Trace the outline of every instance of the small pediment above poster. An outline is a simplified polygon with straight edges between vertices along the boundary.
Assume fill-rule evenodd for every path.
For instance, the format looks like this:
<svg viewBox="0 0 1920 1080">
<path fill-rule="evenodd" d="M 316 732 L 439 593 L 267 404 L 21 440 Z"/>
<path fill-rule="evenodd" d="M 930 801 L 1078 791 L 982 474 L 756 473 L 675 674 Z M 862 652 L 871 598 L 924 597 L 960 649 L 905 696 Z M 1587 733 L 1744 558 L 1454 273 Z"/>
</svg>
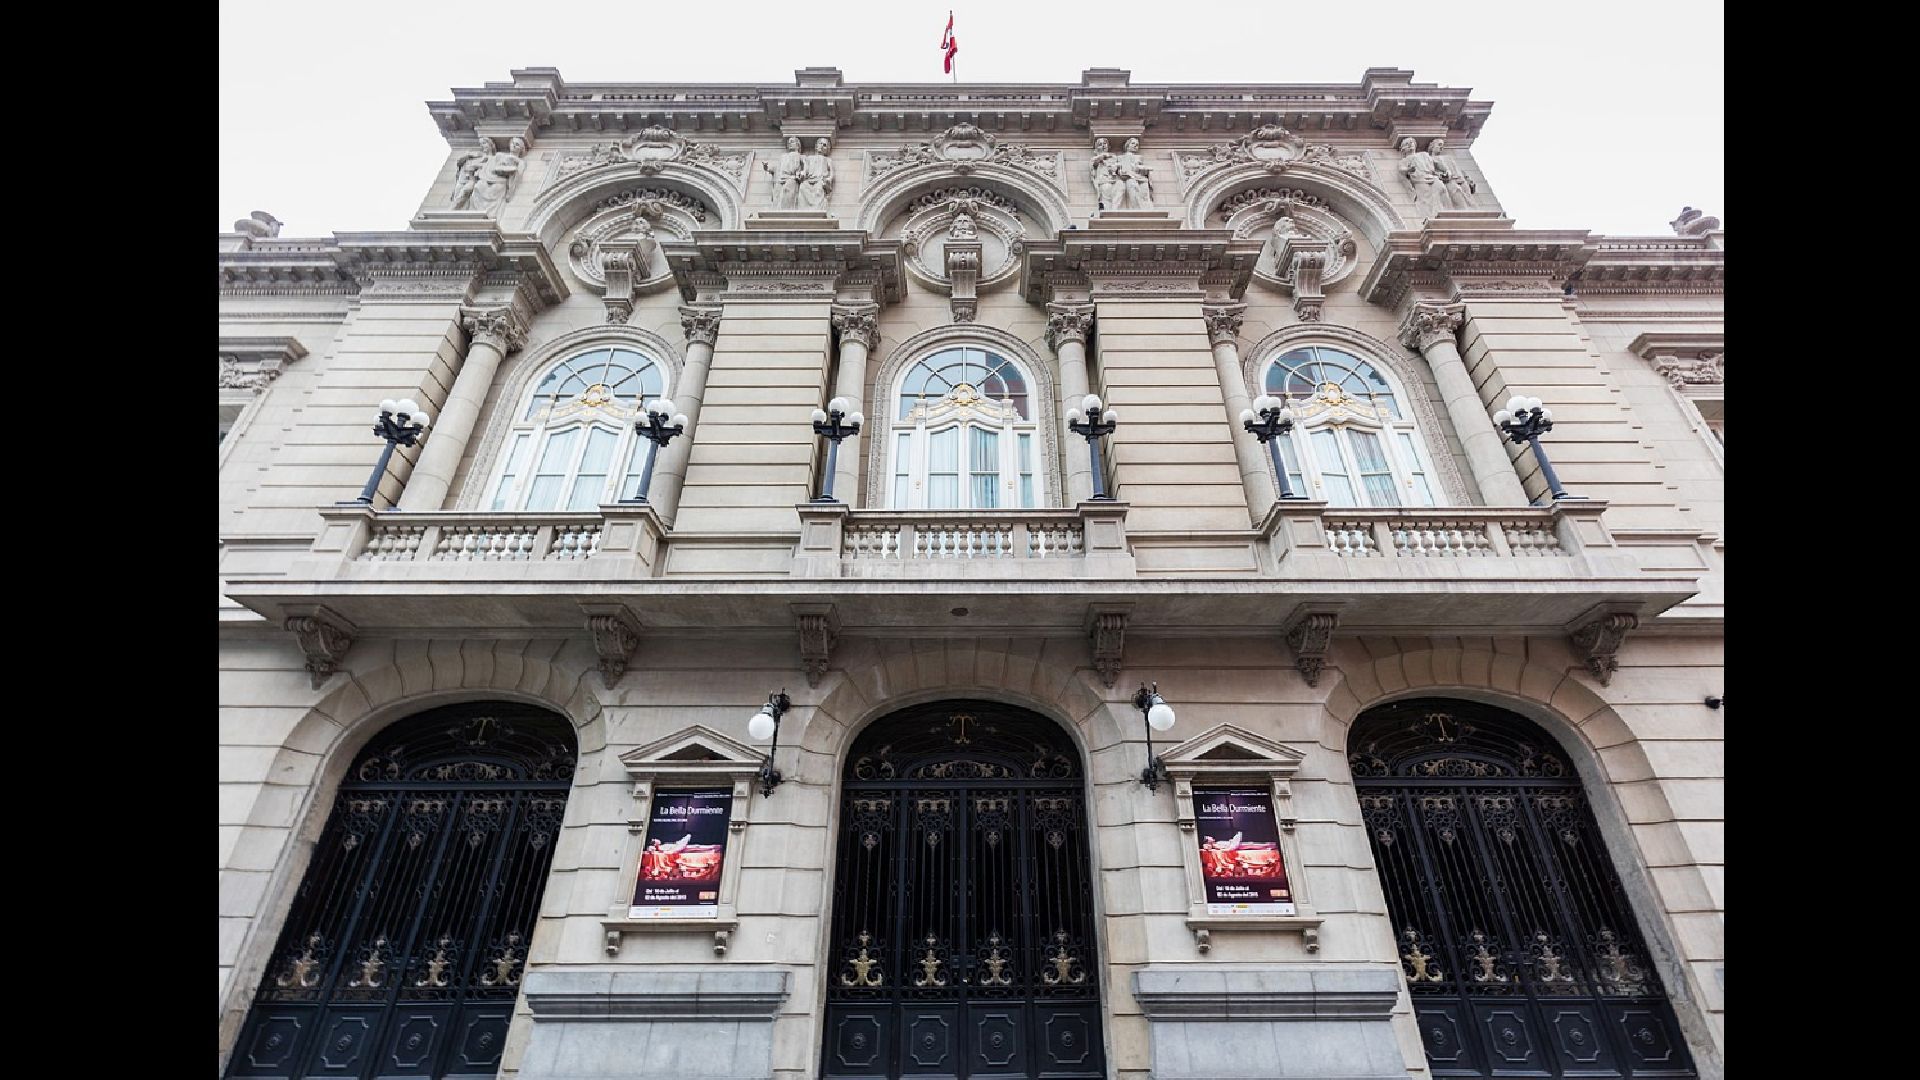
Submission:
<svg viewBox="0 0 1920 1080">
<path fill-rule="evenodd" d="M 750 775 L 759 769 L 764 756 L 751 748 L 704 726 L 692 725 L 657 741 L 621 754 L 620 761 L 630 774 L 637 778 L 657 777 L 663 774 L 680 775 L 731 776 L 735 774 Z"/>
<path fill-rule="evenodd" d="M 1230 724 L 1222 723 L 1180 744 L 1160 757 L 1170 774 L 1176 778 L 1232 774 L 1251 776 L 1286 777 L 1296 772 L 1306 755 L 1303 751 L 1249 732 Z"/>
</svg>

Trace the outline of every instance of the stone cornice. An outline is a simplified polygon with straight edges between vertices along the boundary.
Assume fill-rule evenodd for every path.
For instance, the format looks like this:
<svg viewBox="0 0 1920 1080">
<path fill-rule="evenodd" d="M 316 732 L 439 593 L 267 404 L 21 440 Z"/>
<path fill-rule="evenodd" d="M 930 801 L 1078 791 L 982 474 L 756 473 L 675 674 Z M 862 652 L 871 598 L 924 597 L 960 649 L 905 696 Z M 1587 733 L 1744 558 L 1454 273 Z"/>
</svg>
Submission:
<svg viewBox="0 0 1920 1080">
<path fill-rule="evenodd" d="M 1054 301 L 1059 288 L 1082 293 L 1090 287 L 1138 292 L 1156 281 L 1188 291 L 1205 291 L 1211 300 L 1239 299 L 1245 291 L 1264 241 L 1253 239 L 1235 239 L 1229 230 L 1141 228 L 1058 232 L 1053 240 L 1030 242 L 1023 253 L 1020 286 L 1023 297 L 1033 303 Z"/>
<path fill-rule="evenodd" d="M 1442 215 L 1419 231 L 1392 232 L 1359 291 L 1370 302 L 1396 308 L 1411 291 L 1468 293 L 1495 283 L 1513 283 L 1543 295 L 1554 292 L 1592 258 L 1596 249 L 1591 236 L 1584 230 L 1524 230 L 1513 228 L 1511 221 L 1476 214 Z"/>
<path fill-rule="evenodd" d="M 457 298 L 465 294 L 477 276 L 486 275 L 488 283 L 517 285 L 536 310 L 559 302 L 570 290 L 543 247 L 532 237 L 503 238 L 496 229 L 438 229 L 339 233 L 327 239 L 253 241 L 246 249 L 219 252 L 220 289 L 223 293 L 261 295 L 312 292 L 355 292 L 375 283 L 407 279 L 436 283 L 432 289 Z"/>
<path fill-rule="evenodd" d="M 1468 147 L 1490 114 L 1491 103 L 1471 100 L 1469 89 L 1414 83 L 1411 70 L 1370 68 L 1356 84 L 1132 84 L 1129 72 L 1117 69 L 1089 69 L 1078 83 L 932 84 L 925 83 L 844 85 L 837 69 L 815 68 L 796 72 L 793 84 L 567 83 L 555 69 L 515 70 L 513 82 L 452 91 L 452 100 L 429 102 L 427 107 L 451 146 L 469 146 L 476 134 L 504 135 L 514 131 L 551 135 L 612 133 L 662 124 L 684 134 L 769 133 L 791 125 L 865 128 L 874 131 L 939 131 L 966 121 L 994 133 L 1148 129 L 1207 138 L 1240 134 L 1269 122 L 1303 133 L 1353 132 L 1388 141 L 1399 133 L 1446 134 L 1455 147 Z"/>
<path fill-rule="evenodd" d="M 1712 245 L 1706 237 L 1596 237 L 1592 256 L 1571 279 L 1575 294 L 1604 293 L 1641 293 L 1645 294 L 1723 292 L 1725 250 Z"/>
<path fill-rule="evenodd" d="M 684 300 L 704 299 L 717 292 L 819 295 L 833 300 L 840 285 L 858 280 L 871 285 L 874 299 L 891 304 L 900 300 L 903 266 L 899 240 L 873 240 L 859 230 L 736 231 L 700 231 L 692 241 L 664 244 L 663 250 Z"/>
</svg>

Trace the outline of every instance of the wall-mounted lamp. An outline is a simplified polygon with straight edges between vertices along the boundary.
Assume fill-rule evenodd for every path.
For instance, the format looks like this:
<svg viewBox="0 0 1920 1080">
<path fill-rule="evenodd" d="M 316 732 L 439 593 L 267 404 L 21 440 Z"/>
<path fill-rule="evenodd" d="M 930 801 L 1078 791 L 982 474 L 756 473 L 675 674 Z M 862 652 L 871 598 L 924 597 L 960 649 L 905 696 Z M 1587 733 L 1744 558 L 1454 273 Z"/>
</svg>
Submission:
<svg viewBox="0 0 1920 1080">
<path fill-rule="evenodd" d="M 1716 710 L 1720 708 L 1725 700 L 1723 696 L 1713 695 L 1709 695 L 1704 698 L 1704 703 L 1707 708 Z"/>
<path fill-rule="evenodd" d="M 1133 705 L 1142 712 L 1147 729 L 1148 762 L 1140 774 L 1141 782 L 1147 786 L 1151 792 L 1155 792 L 1159 782 L 1169 778 L 1165 768 L 1153 749 L 1151 736 L 1153 730 L 1166 731 L 1172 727 L 1176 719 L 1175 712 L 1157 692 L 1157 682 L 1142 685 L 1133 698 Z"/>
<path fill-rule="evenodd" d="M 783 780 L 781 773 L 773 766 L 774 755 L 777 750 L 777 741 L 780 719 L 791 706 L 789 696 L 783 691 L 769 696 L 768 702 L 752 715 L 747 722 L 748 735 L 756 742 L 768 741 L 772 743 L 758 774 L 762 796 L 771 796 L 773 791 Z"/>
</svg>

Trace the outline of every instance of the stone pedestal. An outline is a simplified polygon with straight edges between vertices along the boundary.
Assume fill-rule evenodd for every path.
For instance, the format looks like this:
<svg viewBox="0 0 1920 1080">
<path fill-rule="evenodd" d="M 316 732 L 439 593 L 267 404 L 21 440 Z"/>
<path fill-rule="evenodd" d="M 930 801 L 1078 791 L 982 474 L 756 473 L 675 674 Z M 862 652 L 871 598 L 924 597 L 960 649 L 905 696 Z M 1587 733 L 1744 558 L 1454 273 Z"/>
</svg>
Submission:
<svg viewBox="0 0 1920 1080">
<path fill-rule="evenodd" d="M 1216 968 L 1209 965 L 1151 965 L 1133 973 L 1133 994 L 1149 1024 L 1153 1075 L 1158 1080 L 1279 1080 L 1284 1077 L 1331 1080 L 1405 1080 L 1409 1075 L 1390 1019 L 1402 982 L 1401 973 L 1388 965 L 1287 964 L 1257 967 Z"/>
<path fill-rule="evenodd" d="M 1095 231 L 1121 229 L 1156 229 L 1177 230 L 1182 226 L 1171 210 L 1153 209 L 1149 210 L 1100 210 L 1089 218 L 1089 229 Z"/>
<path fill-rule="evenodd" d="M 531 970 L 522 989 L 534 1022 L 518 1076 L 523 1080 L 609 1080 L 642 1076 L 673 1077 L 677 1080 L 759 1080 L 772 1075 L 773 1021 L 791 986 L 787 971 L 731 968 L 675 970 L 629 969 Z"/>
<path fill-rule="evenodd" d="M 812 210 L 763 210 L 750 215 L 744 223 L 747 230 L 799 231 L 834 231 L 840 228 L 838 219 L 824 211 Z"/>
</svg>

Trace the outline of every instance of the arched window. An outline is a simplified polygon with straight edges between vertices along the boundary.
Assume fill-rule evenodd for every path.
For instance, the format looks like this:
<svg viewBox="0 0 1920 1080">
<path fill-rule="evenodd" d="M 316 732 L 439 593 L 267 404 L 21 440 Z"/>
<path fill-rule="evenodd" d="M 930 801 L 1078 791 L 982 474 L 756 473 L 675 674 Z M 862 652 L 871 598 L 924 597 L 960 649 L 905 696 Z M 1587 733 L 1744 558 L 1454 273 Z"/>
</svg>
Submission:
<svg viewBox="0 0 1920 1080">
<path fill-rule="evenodd" d="M 490 510 L 590 510 L 602 503 L 633 496 L 654 444 L 635 435 L 634 420 L 647 402 L 664 394 L 664 371 L 654 359 L 631 349 L 612 345 L 578 353 L 555 364 L 537 383 L 525 405 L 517 413 L 490 490 Z"/>
<path fill-rule="evenodd" d="M 980 346 L 948 347 L 925 356 L 907 369 L 900 382 L 889 451 L 889 506 L 897 509 L 1036 508 L 1041 488 L 1036 476 L 1038 435 L 1028 374 L 1013 360 Z"/>
<path fill-rule="evenodd" d="M 1432 469 L 1404 398 L 1378 367 L 1353 355 L 1322 345 L 1287 350 L 1269 363 L 1264 380 L 1264 392 L 1286 400 L 1298 417 L 1291 438 L 1281 444 L 1292 491 L 1342 507 L 1434 506 L 1432 481 Z"/>
</svg>

